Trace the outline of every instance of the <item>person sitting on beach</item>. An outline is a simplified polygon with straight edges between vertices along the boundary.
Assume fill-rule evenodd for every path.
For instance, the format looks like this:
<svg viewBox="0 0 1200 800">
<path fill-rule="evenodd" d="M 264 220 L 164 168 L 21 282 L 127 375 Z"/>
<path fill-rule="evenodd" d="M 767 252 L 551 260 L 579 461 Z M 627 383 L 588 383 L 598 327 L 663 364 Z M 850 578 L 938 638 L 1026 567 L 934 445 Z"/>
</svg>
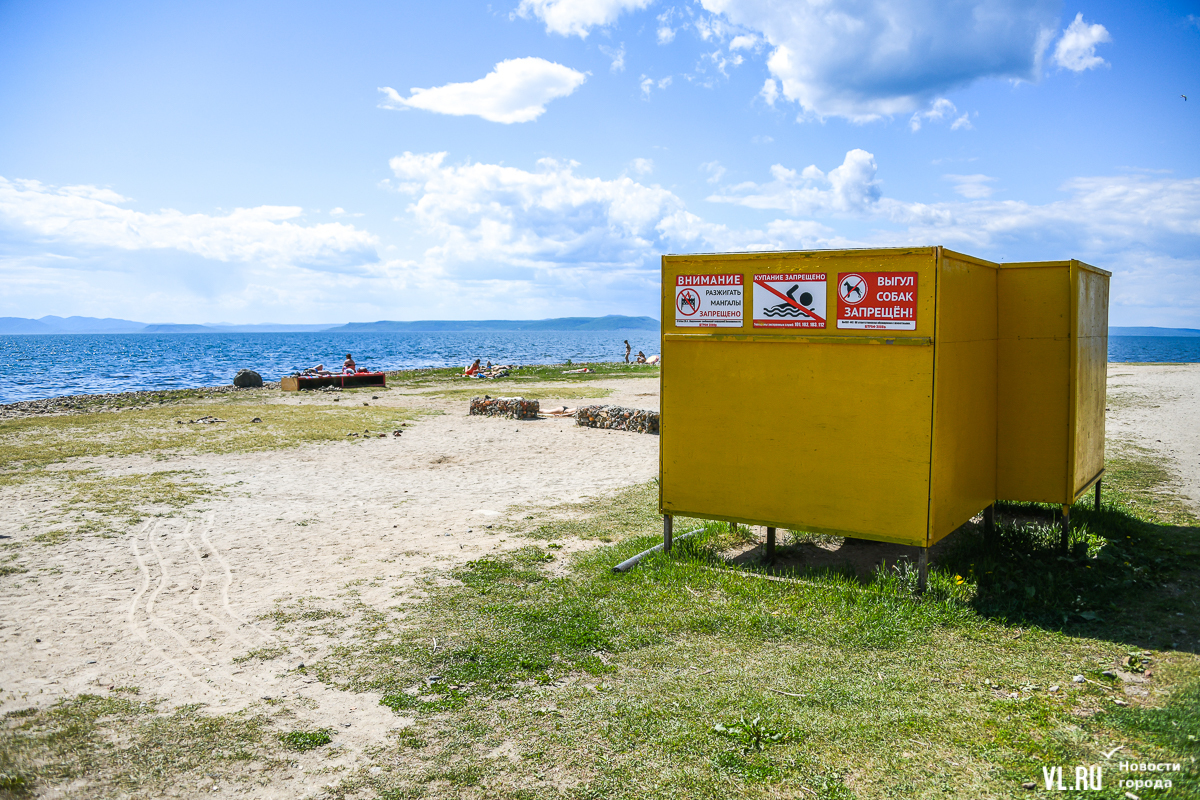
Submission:
<svg viewBox="0 0 1200 800">
<path fill-rule="evenodd" d="M 641 364 L 646 364 L 646 356 L 642 351 L 638 351 L 636 359 L 636 363 Z"/>
<path fill-rule="evenodd" d="M 480 359 L 476 358 L 471 365 L 464 370 L 464 376 L 475 377 L 480 371 Z"/>
<path fill-rule="evenodd" d="M 356 370 L 356 365 L 350 353 L 347 353 L 343 366 L 344 371 L 348 373 L 354 373 Z"/>
</svg>

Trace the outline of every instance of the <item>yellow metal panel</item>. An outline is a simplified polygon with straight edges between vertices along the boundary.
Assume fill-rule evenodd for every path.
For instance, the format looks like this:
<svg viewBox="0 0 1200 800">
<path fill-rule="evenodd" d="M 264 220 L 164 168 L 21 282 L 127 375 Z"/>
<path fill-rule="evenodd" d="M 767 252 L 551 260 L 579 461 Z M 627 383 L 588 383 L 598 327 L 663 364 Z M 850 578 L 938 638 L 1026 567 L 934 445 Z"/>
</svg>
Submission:
<svg viewBox="0 0 1200 800">
<path fill-rule="evenodd" d="M 1104 461 L 1107 349 L 1109 276 L 1102 271 L 1075 261 L 1072 268 L 1075 297 L 1074 331 L 1075 361 L 1073 396 L 1074 406 L 1073 487 L 1072 499 L 1088 488 L 1103 471 Z"/>
<path fill-rule="evenodd" d="M 660 504 L 662 512 L 924 545 L 928 536 L 930 457 L 937 252 L 936 248 L 663 257 L 662 421 L 660 441 Z M 838 274 L 861 272 L 913 272 L 917 273 L 915 330 L 865 330 L 836 328 Z M 789 329 L 752 327 L 751 287 L 755 273 L 822 274 L 826 279 L 826 328 Z M 746 312 L 740 328 L 676 327 L 674 303 L 676 275 L 742 274 L 746 291 Z"/>
<path fill-rule="evenodd" d="M 1071 301 L 1070 262 L 1003 263 L 998 276 L 997 499 L 1061 503 L 1069 492 L 1068 462 L 1071 427 Z"/>
<path fill-rule="evenodd" d="M 998 265 L 944 250 L 939 261 L 937 292 L 938 311 L 935 338 L 935 384 L 932 455 L 930 545 L 944 537 L 994 501 L 996 494 L 996 445 L 997 279 Z"/>
<path fill-rule="evenodd" d="M 1069 452 L 1069 342 L 1065 340 L 1027 338 L 1023 339 L 1001 339 L 998 343 L 997 428 L 997 499 L 1061 504 L 1068 491 L 1064 455 Z M 1002 270 L 1001 281 L 1007 277 Z"/>
<path fill-rule="evenodd" d="M 714 341 L 700 335 L 666 339 L 662 369 L 661 486 L 663 513 L 705 517 L 800 530 L 826 531 L 919 545 L 926 541 L 933 347 L 866 344 Z"/>
</svg>

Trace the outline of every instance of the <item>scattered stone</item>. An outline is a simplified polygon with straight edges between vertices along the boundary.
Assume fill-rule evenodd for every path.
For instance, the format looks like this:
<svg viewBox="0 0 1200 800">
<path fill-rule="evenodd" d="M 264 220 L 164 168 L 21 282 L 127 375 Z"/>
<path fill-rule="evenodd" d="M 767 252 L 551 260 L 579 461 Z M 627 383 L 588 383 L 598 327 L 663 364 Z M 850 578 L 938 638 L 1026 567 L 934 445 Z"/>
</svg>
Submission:
<svg viewBox="0 0 1200 800">
<path fill-rule="evenodd" d="M 628 408 L 612 405 L 581 406 L 575 413 L 576 424 L 579 426 L 628 431 L 658 435 L 660 428 L 660 412 Z"/>
<path fill-rule="evenodd" d="M 369 403 L 364 401 L 363 404 L 363 406 L 369 406 Z"/>
<path fill-rule="evenodd" d="M 1072 677 L 1072 682 L 1077 683 L 1084 683 L 1085 679 L 1083 675 L 1079 674 Z"/>
<path fill-rule="evenodd" d="M 262 419 L 258 417 L 256 417 L 251 420 L 251 423 L 261 423 Z"/>
<path fill-rule="evenodd" d="M 247 369 L 242 369 L 237 374 L 233 380 L 233 385 L 239 388 L 263 388 L 263 381 L 261 375 L 255 371 Z"/>
<path fill-rule="evenodd" d="M 379 399 L 379 397 L 374 395 L 373 394 L 372 399 L 375 400 Z"/>
<path fill-rule="evenodd" d="M 1117 674 L 1112 670 L 1105 670 L 1101 673 L 1103 677 L 1112 678 L 1116 678 Z"/>
<path fill-rule="evenodd" d="M 1032 781 L 1022 782 L 1021 787 L 1027 790 L 1032 790 L 1036 788 L 1036 784 Z"/>
<path fill-rule="evenodd" d="M 536 419 L 540 410 L 539 400 L 527 400 L 521 397 L 497 398 L 485 397 L 481 398 L 477 397 L 471 399 L 469 415 L 492 416 L 499 416 L 517 419 Z"/>
</svg>

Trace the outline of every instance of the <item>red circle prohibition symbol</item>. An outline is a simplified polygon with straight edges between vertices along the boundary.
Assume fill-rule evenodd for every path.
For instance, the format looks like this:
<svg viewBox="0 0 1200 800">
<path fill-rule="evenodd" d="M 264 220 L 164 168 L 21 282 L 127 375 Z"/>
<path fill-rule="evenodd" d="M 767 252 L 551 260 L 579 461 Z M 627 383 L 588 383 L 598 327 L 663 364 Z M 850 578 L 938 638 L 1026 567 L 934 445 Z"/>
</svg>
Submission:
<svg viewBox="0 0 1200 800">
<path fill-rule="evenodd" d="M 677 310 L 682 314 L 686 316 L 692 316 L 699 312 L 700 298 L 697 292 L 693 289 L 689 288 L 685 288 L 677 294 Z"/>
<path fill-rule="evenodd" d="M 865 299 L 867 295 L 867 284 L 864 278 L 858 274 L 848 274 L 841 280 L 838 291 L 841 298 L 845 303 L 853 305 L 858 303 Z"/>
</svg>

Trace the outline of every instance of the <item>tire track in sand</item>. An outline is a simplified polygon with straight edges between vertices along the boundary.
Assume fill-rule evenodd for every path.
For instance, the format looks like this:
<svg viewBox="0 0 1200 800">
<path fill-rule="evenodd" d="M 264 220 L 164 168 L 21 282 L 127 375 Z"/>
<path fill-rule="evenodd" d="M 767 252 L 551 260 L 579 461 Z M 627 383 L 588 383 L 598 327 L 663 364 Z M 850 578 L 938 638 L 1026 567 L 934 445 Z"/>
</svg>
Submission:
<svg viewBox="0 0 1200 800">
<path fill-rule="evenodd" d="M 130 541 L 132 552 L 142 577 L 142 584 L 137 590 L 128 611 L 128 625 L 133 635 L 140 640 L 164 662 L 175 669 L 205 692 L 209 691 L 210 687 L 187 668 L 156 645 L 150 640 L 149 633 L 137 623 L 137 610 L 142 598 L 150 587 L 151 579 L 150 571 L 137 546 L 138 538 L 149 530 L 151 538 L 159 528 L 160 522 L 147 522 L 142 529 L 131 534 Z"/>
</svg>

